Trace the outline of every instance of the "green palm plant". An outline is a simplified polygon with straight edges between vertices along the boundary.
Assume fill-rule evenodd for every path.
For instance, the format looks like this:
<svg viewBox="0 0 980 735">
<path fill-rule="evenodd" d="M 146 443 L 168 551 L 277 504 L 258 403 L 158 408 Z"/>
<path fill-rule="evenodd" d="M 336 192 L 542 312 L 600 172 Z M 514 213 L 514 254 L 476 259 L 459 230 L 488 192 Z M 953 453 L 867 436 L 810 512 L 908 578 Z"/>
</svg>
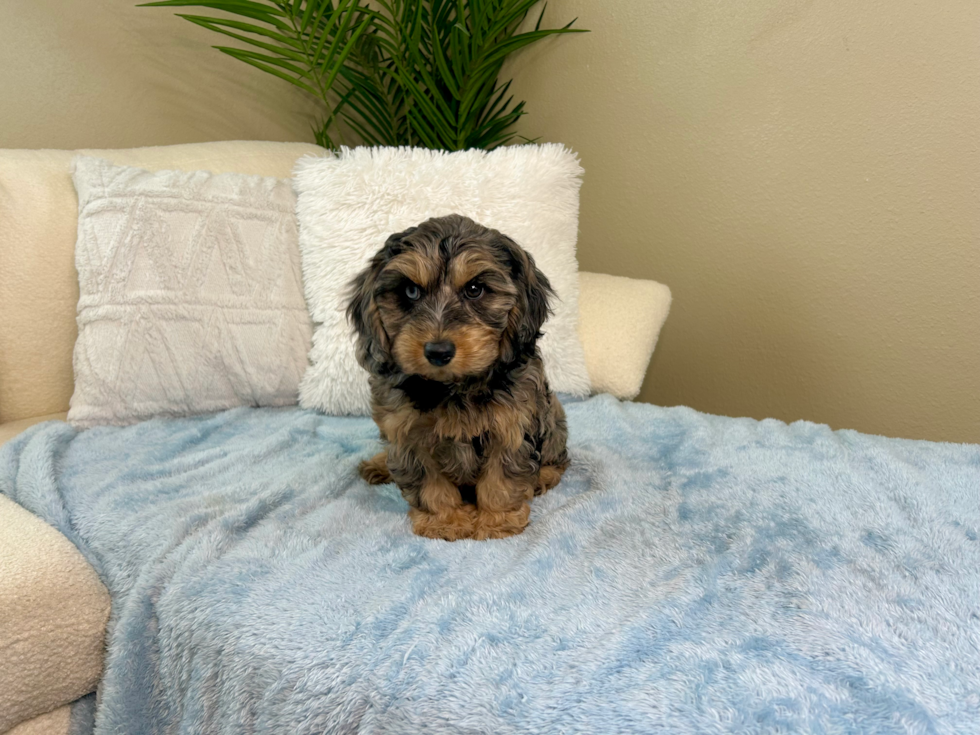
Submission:
<svg viewBox="0 0 980 735">
<path fill-rule="evenodd" d="M 331 149 L 345 142 L 343 130 L 353 131 L 363 144 L 424 147 L 451 150 L 474 148 L 491 149 L 518 138 L 513 126 L 525 112 L 525 103 L 508 94 L 511 82 L 500 83 L 499 76 L 505 59 L 511 54 L 549 35 L 578 32 L 573 21 L 560 28 L 541 28 L 546 6 L 542 8 L 532 30 L 520 30 L 537 0 L 160 0 L 144 6 L 195 7 L 224 11 L 221 17 L 177 13 L 188 21 L 241 42 L 238 46 L 215 46 L 219 51 L 293 84 L 323 102 L 327 113 L 314 132 L 317 143 Z"/>
</svg>

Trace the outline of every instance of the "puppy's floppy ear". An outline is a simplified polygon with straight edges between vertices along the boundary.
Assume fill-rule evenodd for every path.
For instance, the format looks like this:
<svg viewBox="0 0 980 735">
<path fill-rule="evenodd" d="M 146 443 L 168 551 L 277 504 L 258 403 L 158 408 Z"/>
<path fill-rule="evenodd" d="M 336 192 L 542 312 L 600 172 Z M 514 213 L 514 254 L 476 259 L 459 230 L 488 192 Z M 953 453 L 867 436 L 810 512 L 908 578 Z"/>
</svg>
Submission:
<svg viewBox="0 0 980 735">
<path fill-rule="evenodd" d="M 390 353 L 390 340 L 382 323 L 375 299 L 375 288 L 377 279 L 386 264 L 396 255 L 406 249 L 402 239 L 418 229 L 413 227 L 403 232 L 394 234 L 389 237 L 384 246 L 372 259 L 367 267 L 356 276 L 349 286 L 348 301 L 346 312 L 348 320 L 354 328 L 357 340 L 357 359 L 363 367 L 373 373 L 381 371 L 385 365 L 391 362 Z"/>
<path fill-rule="evenodd" d="M 522 356 L 532 354 L 542 326 L 550 313 L 549 300 L 555 294 L 547 278 L 535 264 L 532 256 L 508 237 L 501 235 L 497 243 L 504 251 L 509 261 L 511 276 L 518 290 L 517 302 L 509 317 L 508 324 L 503 337 L 503 356 L 506 362 Z"/>
</svg>

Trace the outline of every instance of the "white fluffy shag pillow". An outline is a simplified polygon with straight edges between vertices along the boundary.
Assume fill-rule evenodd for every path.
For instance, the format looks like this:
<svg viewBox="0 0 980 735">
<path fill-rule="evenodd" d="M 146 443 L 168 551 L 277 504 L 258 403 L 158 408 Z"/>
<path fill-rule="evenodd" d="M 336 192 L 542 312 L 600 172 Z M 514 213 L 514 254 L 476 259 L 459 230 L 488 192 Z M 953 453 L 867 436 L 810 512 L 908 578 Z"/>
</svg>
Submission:
<svg viewBox="0 0 980 735">
<path fill-rule="evenodd" d="M 578 268 L 575 254 L 582 169 L 575 154 L 560 144 L 503 147 L 489 152 L 478 150 L 450 152 L 405 148 L 347 148 L 332 156 L 299 158 L 293 173 L 306 299 L 315 326 L 309 366 L 300 384 L 300 405 L 330 414 L 363 415 L 370 413 L 368 374 L 356 363 L 353 333 L 344 315 L 349 284 L 390 236 L 433 217 L 459 213 L 509 236 L 530 253 L 557 293 L 539 345 L 551 389 L 582 397 L 591 390 L 583 349 L 578 333 Z"/>
</svg>

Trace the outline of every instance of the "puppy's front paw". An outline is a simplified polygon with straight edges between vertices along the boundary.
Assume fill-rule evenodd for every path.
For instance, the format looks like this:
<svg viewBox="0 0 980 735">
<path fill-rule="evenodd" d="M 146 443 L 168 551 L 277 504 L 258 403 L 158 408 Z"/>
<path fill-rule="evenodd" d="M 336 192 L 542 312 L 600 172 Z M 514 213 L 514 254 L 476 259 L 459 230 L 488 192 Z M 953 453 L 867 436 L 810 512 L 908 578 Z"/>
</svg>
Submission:
<svg viewBox="0 0 980 735">
<path fill-rule="evenodd" d="M 477 540 L 494 539 L 500 539 L 519 534 L 526 528 L 529 520 L 530 507 L 526 502 L 515 510 L 504 511 L 477 510 L 475 528 L 472 537 Z"/>
<path fill-rule="evenodd" d="M 433 539 L 439 539 L 449 541 L 459 540 L 473 537 L 476 512 L 473 506 L 463 505 L 458 508 L 443 511 L 437 514 L 429 513 L 413 508 L 409 510 L 409 516 L 412 523 L 413 532 L 417 535 Z"/>
<path fill-rule="evenodd" d="M 557 485 L 561 479 L 565 468 L 553 465 L 545 465 L 540 468 L 537 484 L 534 489 L 534 496 L 542 495 Z"/>
<path fill-rule="evenodd" d="M 375 485 L 391 483 L 393 480 L 389 472 L 387 465 L 387 452 L 381 452 L 368 460 L 362 461 L 359 466 L 359 473 L 362 478 L 370 484 Z"/>
</svg>

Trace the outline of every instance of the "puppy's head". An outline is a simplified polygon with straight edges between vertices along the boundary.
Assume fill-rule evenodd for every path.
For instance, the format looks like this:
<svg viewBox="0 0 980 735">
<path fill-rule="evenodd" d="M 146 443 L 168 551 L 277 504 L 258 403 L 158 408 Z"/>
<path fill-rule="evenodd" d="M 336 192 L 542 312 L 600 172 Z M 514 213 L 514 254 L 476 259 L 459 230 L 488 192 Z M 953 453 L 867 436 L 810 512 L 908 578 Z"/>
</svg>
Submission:
<svg viewBox="0 0 980 735">
<path fill-rule="evenodd" d="M 448 383 L 485 373 L 496 363 L 510 363 L 533 354 L 540 330 L 549 312 L 548 299 L 553 292 L 547 279 L 535 265 L 532 257 L 507 236 L 458 215 L 430 219 L 418 226 L 391 236 L 366 269 L 353 280 L 347 313 L 357 335 L 359 363 L 375 374 L 405 373 Z"/>
</svg>

